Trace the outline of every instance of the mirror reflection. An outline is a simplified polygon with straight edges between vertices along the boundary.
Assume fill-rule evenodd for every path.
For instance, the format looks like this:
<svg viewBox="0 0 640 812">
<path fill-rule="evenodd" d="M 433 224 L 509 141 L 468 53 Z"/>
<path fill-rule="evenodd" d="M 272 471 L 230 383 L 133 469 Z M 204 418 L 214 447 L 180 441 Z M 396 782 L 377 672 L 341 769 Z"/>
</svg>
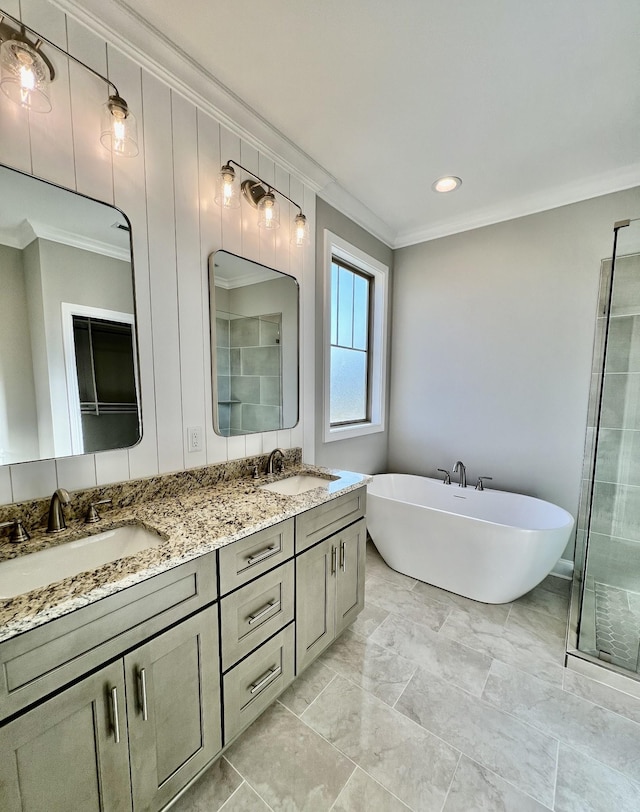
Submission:
<svg viewBox="0 0 640 812">
<path fill-rule="evenodd" d="M 214 428 L 217 433 L 226 437 L 294 427 L 298 420 L 298 285 L 293 277 L 225 251 L 218 251 L 210 256 L 210 280 L 214 409 Z"/>
<path fill-rule="evenodd" d="M 130 227 L 125 216 L 115 208 L 0 165 L 0 382 L 0 465 L 133 446 L 141 437 Z"/>
</svg>

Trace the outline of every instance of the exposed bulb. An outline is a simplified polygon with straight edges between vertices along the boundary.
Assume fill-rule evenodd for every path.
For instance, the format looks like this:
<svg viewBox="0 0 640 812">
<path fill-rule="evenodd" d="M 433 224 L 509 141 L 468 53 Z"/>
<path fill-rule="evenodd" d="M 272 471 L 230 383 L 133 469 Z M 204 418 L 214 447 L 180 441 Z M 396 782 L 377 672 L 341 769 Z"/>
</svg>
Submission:
<svg viewBox="0 0 640 812">
<path fill-rule="evenodd" d="M 125 100 L 119 96 L 111 95 L 104 106 L 100 140 L 103 145 L 112 152 L 117 155 L 132 157 L 138 154 L 137 133 L 137 126 L 135 118 L 129 109 Z"/>
<path fill-rule="evenodd" d="M 49 97 L 49 84 L 52 74 L 47 64 L 38 50 L 25 41 L 17 39 L 3 41 L 0 47 L 1 80 L 0 88 L 14 102 L 35 112 L 48 112 L 52 109 Z"/>
<path fill-rule="evenodd" d="M 306 216 L 301 212 L 295 217 L 291 241 L 291 243 L 297 247 L 301 247 L 306 244 L 308 237 L 308 226 Z"/>
<path fill-rule="evenodd" d="M 260 200 L 258 204 L 259 218 L 258 223 L 259 227 L 269 229 L 274 229 L 278 228 L 280 224 L 279 211 L 279 206 L 272 191 L 270 189 Z"/>
<path fill-rule="evenodd" d="M 239 208 L 240 204 L 240 199 L 238 185 L 235 170 L 231 165 L 227 163 L 222 167 L 218 176 L 216 192 L 214 199 L 215 203 L 224 208 Z"/>
</svg>

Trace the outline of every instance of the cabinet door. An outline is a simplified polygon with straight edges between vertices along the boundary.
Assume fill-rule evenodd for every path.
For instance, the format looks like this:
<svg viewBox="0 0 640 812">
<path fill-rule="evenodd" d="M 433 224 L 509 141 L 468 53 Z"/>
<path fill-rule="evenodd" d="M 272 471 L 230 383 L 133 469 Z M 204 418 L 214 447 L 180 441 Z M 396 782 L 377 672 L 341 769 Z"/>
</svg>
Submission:
<svg viewBox="0 0 640 812">
<path fill-rule="evenodd" d="M 5 812 L 69 812 L 76 809 L 85 812 L 131 812 L 131 800 L 124 678 L 121 660 L 106 667 L 0 728 L 0 808 Z"/>
<path fill-rule="evenodd" d="M 337 535 L 335 541 L 338 551 L 337 584 L 336 617 L 336 636 L 354 621 L 364 606 L 365 570 L 366 542 L 366 523 L 364 518 Z"/>
<path fill-rule="evenodd" d="M 211 760 L 221 748 L 218 636 L 217 627 L 217 606 L 212 606 L 139 647 L 124 658 L 126 683 L 134 810 L 156 810 L 161 808 L 198 772 Z"/>
<path fill-rule="evenodd" d="M 337 550 L 334 539 L 330 538 L 310 549 L 296 559 L 296 655 L 297 673 L 299 673 L 317 657 L 334 639 L 335 631 L 335 577 L 337 561 Z"/>
</svg>

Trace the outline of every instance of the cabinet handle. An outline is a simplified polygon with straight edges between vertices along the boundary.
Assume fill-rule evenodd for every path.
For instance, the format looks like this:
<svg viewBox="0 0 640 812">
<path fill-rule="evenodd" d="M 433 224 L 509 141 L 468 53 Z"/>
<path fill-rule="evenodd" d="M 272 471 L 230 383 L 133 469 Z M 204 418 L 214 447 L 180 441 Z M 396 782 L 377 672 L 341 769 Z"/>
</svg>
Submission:
<svg viewBox="0 0 640 812">
<path fill-rule="evenodd" d="M 140 669 L 138 674 L 140 687 L 141 697 L 140 707 L 141 707 L 143 721 L 148 721 L 148 705 L 146 685 L 146 668 Z"/>
<path fill-rule="evenodd" d="M 272 556 L 279 552 L 280 550 L 279 546 L 274 544 L 270 546 L 260 553 L 254 556 L 249 556 L 246 560 L 247 565 L 251 566 Z"/>
<path fill-rule="evenodd" d="M 113 686 L 110 690 L 110 694 L 112 715 L 112 727 L 114 736 L 114 740 L 116 744 L 120 743 L 119 719 L 118 708 L 117 687 Z"/>
<path fill-rule="evenodd" d="M 267 671 L 265 675 L 256 682 L 250 686 L 250 692 L 252 695 L 260 691 L 264 688 L 276 677 L 281 673 L 281 666 L 275 666 L 268 671 Z"/>
<path fill-rule="evenodd" d="M 255 614 L 249 616 L 248 620 L 248 624 L 251 625 L 255 623 L 267 614 L 274 608 L 280 608 L 281 602 L 277 600 L 267 604 L 264 608 Z"/>
<path fill-rule="evenodd" d="M 337 566 L 337 548 L 332 545 L 331 552 L 331 574 L 334 575 L 336 574 Z"/>
<path fill-rule="evenodd" d="M 346 557 L 345 542 L 341 540 L 340 545 L 340 566 L 343 572 L 346 572 Z"/>
</svg>

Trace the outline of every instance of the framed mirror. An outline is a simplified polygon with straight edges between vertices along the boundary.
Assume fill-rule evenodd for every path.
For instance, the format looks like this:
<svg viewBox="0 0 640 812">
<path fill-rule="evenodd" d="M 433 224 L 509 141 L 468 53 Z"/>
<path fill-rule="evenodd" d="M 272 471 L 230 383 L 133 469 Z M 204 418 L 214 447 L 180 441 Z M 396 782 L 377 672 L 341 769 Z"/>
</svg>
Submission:
<svg viewBox="0 0 640 812">
<path fill-rule="evenodd" d="M 141 419 L 130 225 L 124 213 L 111 206 L 0 165 L 0 411 L 0 465 L 128 447 L 137 443 L 141 436 Z"/>
<path fill-rule="evenodd" d="M 299 409 L 299 285 L 292 276 L 221 250 L 210 255 L 209 262 L 212 380 L 215 432 L 225 437 L 290 428 L 297 424 Z"/>
</svg>

